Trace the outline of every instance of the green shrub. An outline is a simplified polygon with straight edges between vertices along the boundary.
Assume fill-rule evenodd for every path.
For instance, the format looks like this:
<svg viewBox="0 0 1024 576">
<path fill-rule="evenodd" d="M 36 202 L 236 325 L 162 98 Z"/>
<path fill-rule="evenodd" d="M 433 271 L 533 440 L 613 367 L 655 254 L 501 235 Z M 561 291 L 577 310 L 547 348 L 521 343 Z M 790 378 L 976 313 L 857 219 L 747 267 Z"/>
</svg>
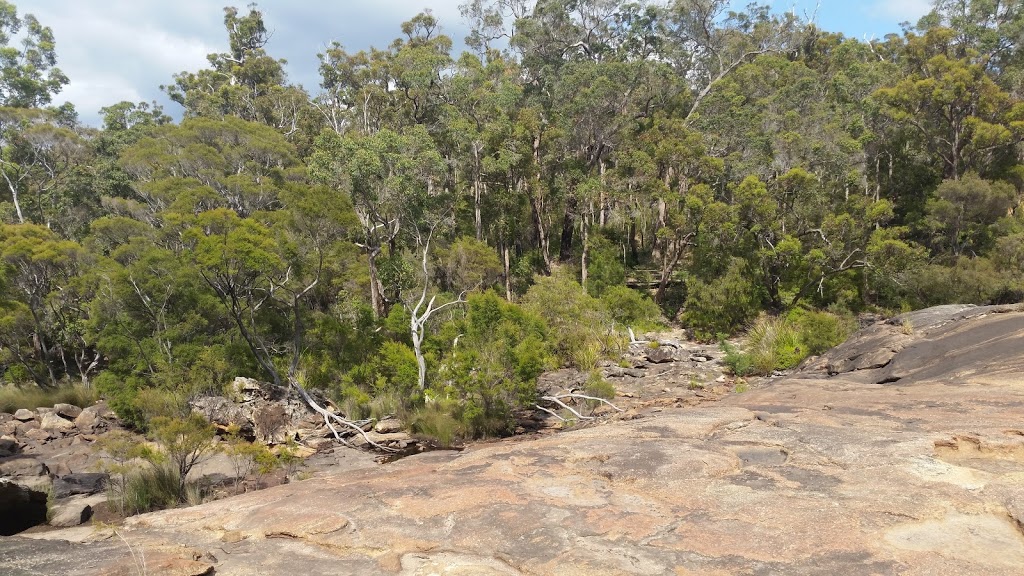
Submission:
<svg viewBox="0 0 1024 576">
<path fill-rule="evenodd" d="M 588 238 L 588 275 L 586 289 L 591 296 L 600 298 L 604 296 L 608 290 L 624 287 L 625 277 L 625 267 L 622 261 L 622 252 L 616 244 L 600 233 L 595 233 Z"/>
<path fill-rule="evenodd" d="M 745 261 L 734 257 L 725 275 L 708 282 L 692 279 L 687 282 L 687 297 L 682 318 L 684 325 L 691 329 L 695 338 L 700 341 L 713 341 L 735 333 L 757 315 L 761 307 L 760 299 L 756 288 L 744 271 Z"/>
<path fill-rule="evenodd" d="M 724 354 L 723 362 L 730 369 L 731 373 L 737 376 L 744 376 L 750 374 L 753 367 L 753 362 L 751 356 L 723 339 L 720 342 L 720 347 Z"/>
<path fill-rule="evenodd" d="M 170 464 L 175 467 L 178 477 L 178 498 L 183 501 L 186 495 L 186 482 L 189 472 L 198 464 L 211 455 L 216 448 L 212 442 L 215 432 L 213 426 L 201 416 L 197 414 L 192 414 L 185 418 L 156 417 L 151 422 L 151 436 L 162 448 Z"/>
<path fill-rule="evenodd" d="M 850 316 L 841 316 L 833 313 L 821 311 L 807 311 L 799 310 L 787 315 L 789 321 L 795 323 L 798 329 L 804 355 L 819 355 L 842 343 L 852 332 L 856 325 L 855 320 Z"/>
<path fill-rule="evenodd" d="M 612 318 L 619 324 L 626 327 L 630 327 L 637 331 L 651 331 L 660 329 L 664 326 L 660 308 L 649 296 L 638 291 L 624 286 L 613 286 L 606 289 L 600 297 L 601 302 Z"/>
<path fill-rule="evenodd" d="M 584 391 L 586 395 L 610 401 L 614 400 L 616 392 L 614 385 L 602 377 L 599 371 L 592 371 L 588 378 Z M 587 407 L 591 412 L 603 403 L 593 400 L 586 400 Z"/>
<path fill-rule="evenodd" d="M 565 270 L 555 269 L 550 277 L 539 277 L 522 299 L 525 310 L 543 319 L 548 328 L 548 334 L 553 344 L 555 353 L 560 360 L 588 370 L 597 359 L 615 352 L 615 339 L 609 339 L 609 332 L 614 336 L 612 321 L 601 302 L 589 295 Z"/>
<path fill-rule="evenodd" d="M 775 370 L 782 370 L 790 368 L 796 365 L 807 355 L 796 326 L 782 318 L 776 318 L 765 315 L 761 315 L 747 334 L 747 342 L 746 353 L 750 356 L 753 373 L 761 375 L 771 374 Z"/>
</svg>

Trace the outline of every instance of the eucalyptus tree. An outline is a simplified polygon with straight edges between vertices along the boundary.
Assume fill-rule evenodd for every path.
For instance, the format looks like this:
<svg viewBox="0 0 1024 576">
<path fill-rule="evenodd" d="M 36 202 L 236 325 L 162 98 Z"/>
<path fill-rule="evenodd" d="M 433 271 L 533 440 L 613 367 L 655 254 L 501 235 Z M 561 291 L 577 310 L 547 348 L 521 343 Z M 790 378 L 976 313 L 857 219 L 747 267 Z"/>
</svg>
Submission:
<svg viewBox="0 0 1024 576">
<path fill-rule="evenodd" d="M 43 25 L 33 14 L 18 15 L 16 5 L 0 0 L 0 107 L 37 108 L 50 104 L 54 95 L 58 94 L 70 81 L 56 65 L 56 44 L 51 28 Z M 20 40 L 20 48 L 10 45 L 14 39 Z"/>
<path fill-rule="evenodd" d="M 272 37 L 256 4 L 251 4 L 246 14 L 233 7 L 224 8 L 224 26 L 227 34 L 228 48 L 227 52 L 208 54 L 207 59 L 211 67 L 195 72 L 184 71 L 175 75 L 173 84 L 162 87 L 170 99 L 183 107 L 187 118 L 197 117 L 220 118 L 232 116 L 248 121 L 265 124 L 294 139 L 301 135 L 309 105 L 309 96 L 302 87 L 290 84 L 284 67 L 287 61 L 269 56 L 264 48 Z"/>
</svg>

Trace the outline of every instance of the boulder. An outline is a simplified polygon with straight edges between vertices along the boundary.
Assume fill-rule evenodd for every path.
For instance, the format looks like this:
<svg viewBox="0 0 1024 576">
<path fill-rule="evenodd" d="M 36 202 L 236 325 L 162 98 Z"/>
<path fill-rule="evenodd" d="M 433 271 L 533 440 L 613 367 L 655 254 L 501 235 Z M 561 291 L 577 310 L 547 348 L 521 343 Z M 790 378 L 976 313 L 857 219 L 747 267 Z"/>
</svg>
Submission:
<svg viewBox="0 0 1024 576">
<path fill-rule="evenodd" d="M 402 422 L 396 419 L 386 419 L 378 422 L 374 427 L 374 431 L 383 434 L 390 434 L 402 431 L 404 427 Z"/>
<path fill-rule="evenodd" d="M 74 420 L 83 412 L 82 408 L 71 404 L 64 403 L 54 404 L 53 409 L 54 413 L 69 420 Z"/>
<path fill-rule="evenodd" d="M 86 522 L 92 517 L 94 508 L 107 500 L 105 495 L 83 496 L 69 498 L 54 505 L 50 512 L 49 525 L 64 528 L 77 526 Z"/>
<path fill-rule="evenodd" d="M 9 457 L 19 452 L 19 447 L 16 440 L 9 438 L 0 438 L 0 457 Z"/>
<path fill-rule="evenodd" d="M 62 499 L 77 495 L 91 495 L 103 492 L 106 488 L 109 479 L 109 475 L 105 473 L 73 473 L 58 478 L 53 481 L 53 497 L 57 499 Z"/>
<path fill-rule="evenodd" d="M 11 478 L 28 478 L 48 475 L 48 469 L 43 463 L 30 456 L 20 454 L 1 458 L 0 459 L 0 476 Z"/>
<path fill-rule="evenodd" d="M 74 424 L 79 430 L 84 432 L 94 430 L 102 421 L 98 411 L 93 407 L 89 407 L 82 410 L 80 414 L 74 419 Z"/>
<path fill-rule="evenodd" d="M 28 431 L 34 429 L 38 429 L 40 425 L 39 421 L 35 420 L 31 420 L 27 421 L 19 422 L 15 431 L 15 435 L 20 436 L 24 435 Z"/>
<path fill-rule="evenodd" d="M 11 421 L 0 423 L 0 435 L 9 436 L 15 436 L 17 433 L 18 426 L 22 424 L 22 422 L 15 420 L 11 420 Z"/>
<path fill-rule="evenodd" d="M 0 536 L 11 536 L 32 527 L 46 522 L 47 510 L 47 496 L 45 492 L 37 491 L 2 478 L 0 478 Z"/>
<path fill-rule="evenodd" d="M 676 349 L 669 346 L 660 346 L 656 348 L 649 348 L 646 352 L 646 359 L 650 362 L 656 364 L 673 362 L 676 361 Z"/>
<path fill-rule="evenodd" d="M 17 410 L 14 414 L 14 418 L 20 421 L 25 422 L 36 419 L 36 415 L 33 411 L 23 408 Z"/>
<path fill-rule="evenodd" d="M 75 423 L 60 416 L 52 412 L 43 415 L 40 425 L 40 427 L 44 430 L 63 433 L 75 430 Z"/>
</svg>

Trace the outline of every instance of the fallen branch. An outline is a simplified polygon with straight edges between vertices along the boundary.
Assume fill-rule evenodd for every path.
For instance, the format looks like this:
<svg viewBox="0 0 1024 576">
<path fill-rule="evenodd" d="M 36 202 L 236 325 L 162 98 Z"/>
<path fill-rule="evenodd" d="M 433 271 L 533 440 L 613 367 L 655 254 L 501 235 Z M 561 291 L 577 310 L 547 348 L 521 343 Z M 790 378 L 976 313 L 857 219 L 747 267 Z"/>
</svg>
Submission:
<svg viewBox="0 0 1024 576">
<path fill-rule="evenodd" d="M 561 394 L 545 396 L 541 396 L 541 400 L 547 401 L 557 405 L 569 411 L 576 417 L 582 420 L 592 420 L 597 419 L 593 416 L 585 416 L 563 401 L 567 399 L 578 400 L 585 400 L 596 401 L 607 405 L 618 412 L 623 412 L 625 411 L 608 400 L 601 398 L 573 392 L 567 392 Z M 560 420 L 565 421 L 565 419 L 559 416 L 549 409 L 536 404 L 536 407 L 559 418 Z"/>
<path fill-rule="evenodd" d="M 289 384 L 302 396 L 304 401 L 324 418 L 325 423 L 331 430 L 337 440 L 348 446 L 352 445 L 344 440 L 332 424 L 332 420 L 336 423 L 353 430 L 362 436 L 366 442 L 381 451 L 392 453 L 398 453 L 397 449 L 386 447 L 370 439 L 364 430 L 356 422 L 345 419 L 327 410 L 319 405 L 294 378 L 289 378 Z"/>
</svg>

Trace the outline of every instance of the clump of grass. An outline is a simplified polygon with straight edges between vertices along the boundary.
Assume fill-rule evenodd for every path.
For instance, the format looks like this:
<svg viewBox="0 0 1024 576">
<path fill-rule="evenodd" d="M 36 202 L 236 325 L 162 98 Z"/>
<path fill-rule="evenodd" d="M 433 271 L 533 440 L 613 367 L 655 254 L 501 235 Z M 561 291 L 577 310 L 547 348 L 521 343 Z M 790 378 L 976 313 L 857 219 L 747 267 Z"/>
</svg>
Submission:
<svg viewBox="0 0 1024 576">
<path fill-rule="evenodd" d="M 413 412 L 411 418 L 411 428 L 414 433 L 433 439 L 442 447 L 446 448 L 450 447 L 458 440 L 465 438 L 469 432 L 468 427 L 451 413 L 442 402 L 430 402 Z"/>
<path fill-rule="evenodd" d="M 120 495 L 119 507 L 130 515 L 139 514 L 155 510 L 174 507 L 180 502 L 179 495 L 180 478 L 177 469 L 168 463 L 164 463 L 140 469 L 129 475 L 123 491 Z M 185 493 L 187 497 L 189 491 L 194 492 L 195 488 L 189 485 L 190 490 Z"/>
<path fill-rule="evenodd" d="M 39 407 L 46 407 L 61 403 L 72 404 L 81 407 L 91 406 L 100 397 L 95 389 L 80 385 L 68 386 L 63 386 L 56 388 L 43 388 L 33 385 L 26 386 L 6 386 L 0 387 L 0 412 L 12 413 L 22 408 L 33 410 Z"/>
<path fill-rule="evenodd" d="M 743 351 L 725 341 L 720 344 L 725 355 L 724 362 L 736 376 L 758 375 L 768 375 L 775 371 L 793 368 L 808 356 L 820 354 L 841 343 L 852 330 L 854 322 L 848 317 L 826 312 L 796 310 L 783 317 L 773 317 L 763 314 L 758 318 L 748 332 L 746 345 Z"/>
<path fill-rule="evenodd" d="M 724 354 L 723 362 L 730 370 L 734 375 L 741 376 L 749 374 L 752 368 L 752 360 L 750 356 L 742 351 L 736 346 L 731 344 L 723 339 L 720 342 L 720 347 Z"/>
<path fill-rule="evenodd" d="M 782 318 L 773 318 L 762 314 L 748 333 L 748 344 L 746 353 L 750 355 L 753 372 L 762 375 L 770 374 L 775 370 L 782 370 L 790 368 L 797 364 L 807 355 L 796 326 Z"/>
<path fill-rule="evenodd" d="M 595 370 L 590 373 L 584 390 L 586 395 L 610 401 L 614 400 L 616 392 L 614 385 L 603 378 L 599 372 Z M 586 400 L 586 407 L 591 413 L 604 403 L 595 400 Z"/>
</svg>

